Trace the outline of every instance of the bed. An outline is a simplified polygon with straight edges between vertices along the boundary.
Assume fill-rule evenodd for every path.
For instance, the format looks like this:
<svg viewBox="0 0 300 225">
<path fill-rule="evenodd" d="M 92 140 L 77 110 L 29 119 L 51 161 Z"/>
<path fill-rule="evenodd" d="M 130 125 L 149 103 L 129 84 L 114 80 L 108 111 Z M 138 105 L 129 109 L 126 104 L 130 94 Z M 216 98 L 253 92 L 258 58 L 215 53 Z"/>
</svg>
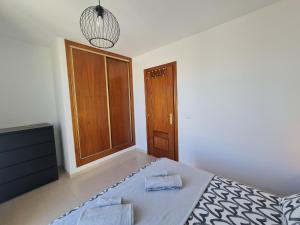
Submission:
<svg viewBox="0 0 300 225">
<path fill-rule="evenodd" d="M 126 203 L 133 203 L 134 215 L 134 224 L 139 225 L 154 225 L 158 224 L 167 225 L 198 225 L 202 224 L 209 225 L 237 224 L 244 225 L 272 225 L 283 224 L 284 215 L 292 216 L 291 209 L 291 204 L 286 203 L 287 207 L 286 213 L 282 207 L 282 200 L 296 202 L 299 200 L 281 199 L 274 195 L 266 193 L 231 180 L 223 178 L 202 170 L 199 170 L 171 160 L 163 158 L 149 164 L 125 178 L 111 187 L 105 190 L 52 222 L 51 225 L 75 225 L 82 212 L 89 208 L 95 207 L 95 203 L 99 197 L 122 197 Z M 177 174 L 181 175 L 184 187 L 180 190 L 148 192 L 144 191 L 144 181 L 145 177 L 164 169 L 167 169 L 170 174 Z M 296 223 L 287 223 L 300 225 L 300 215 L 299 220 L 296 214 Z"/>
<path fill-rule="evenodd" d="M 280 204 L 280 200 L 277 196 L 260 191 L 254 188 L 249 187 L 234 181 L 217 176 L 215 176 L 210 182 L 207 188 L 194 209 L 186 223 L 186 225 L 203 224 L 211 225 L 216 224 L 239 224 L 243 225 L 252 224 L 275 225 L 283 223 L 282 218 L 282 212 Z"/>
</svg>

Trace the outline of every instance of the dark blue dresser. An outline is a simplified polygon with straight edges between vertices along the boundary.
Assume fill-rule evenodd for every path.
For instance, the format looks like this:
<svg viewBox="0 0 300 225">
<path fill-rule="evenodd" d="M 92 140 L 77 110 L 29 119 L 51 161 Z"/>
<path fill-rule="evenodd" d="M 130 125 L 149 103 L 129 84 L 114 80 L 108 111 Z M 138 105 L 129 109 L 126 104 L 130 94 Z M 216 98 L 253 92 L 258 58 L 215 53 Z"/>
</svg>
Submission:
<svg viewBox="0 0 300 225">
<path fill-rule="evenodd" d="M 34 125 L 4 129 L 0 129 L 0 202 L 3 202 L 16 196 L 50 182 L 58 179 L 58 173 L 54 137 L 53 126 L 49 124 L 38 124 Z"/>
</svg>

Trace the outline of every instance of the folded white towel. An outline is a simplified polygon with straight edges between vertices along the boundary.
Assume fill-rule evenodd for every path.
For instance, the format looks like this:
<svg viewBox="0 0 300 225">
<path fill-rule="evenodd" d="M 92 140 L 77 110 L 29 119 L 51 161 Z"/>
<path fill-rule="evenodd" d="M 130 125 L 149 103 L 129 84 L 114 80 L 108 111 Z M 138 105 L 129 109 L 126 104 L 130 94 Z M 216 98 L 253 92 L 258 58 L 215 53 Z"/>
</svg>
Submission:
<svg viewBox="0 0 300 225">
<path fill-rule="evenodd" d="M 96 206 L 99 207 L 110 206 L 114 205 L 118 205 L 122 204 L 122 198 L 120 197 L 113 197 L 109 198 L 101 197 L 97 199 Z"/>
<path fill-rule="evenodd" d="M 167 190 L 178 189 L 182 188 L 182 181 L 180 176 L 179 175 L 176 175 L 172 176 L 168 176 L 150 177 L 146 177 L 145 180 L 145 190 L 148 191 L 154 191 Z"/>
<path fill-rule="evenodd" d="M 152 177 L 167 176 L 168 174 L 167 170 L 162 170 L 160 171 L 154 172 L 152 175 Z"/>
<path fill-rule="evenodd" d="M 133 212 L 133 208 L 131 204 L 125 204 L 121 205 L 115 205 L 103 207 L 90 208 L 83 211 L 77 223 L 77 225 L 133 225 L 134 223 Z"/>
</svg>

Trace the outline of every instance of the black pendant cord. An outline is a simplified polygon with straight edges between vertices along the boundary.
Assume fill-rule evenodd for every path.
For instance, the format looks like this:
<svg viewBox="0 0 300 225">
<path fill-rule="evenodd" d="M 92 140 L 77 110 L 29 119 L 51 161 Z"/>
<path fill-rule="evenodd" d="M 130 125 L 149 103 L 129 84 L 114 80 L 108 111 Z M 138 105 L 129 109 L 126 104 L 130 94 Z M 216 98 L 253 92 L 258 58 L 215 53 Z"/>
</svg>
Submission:
<svg viewBox="0 0 300 225">
<path fill-rule="evenodd" d="M 98 13 L 98 17 L 99 17 L 103 18 L 104 10 L 102 6 L 101 5 L 101 0 L 99 0 L 99 4 L 100 5 L 96 6 L 96 10 Z"/>
</svg>

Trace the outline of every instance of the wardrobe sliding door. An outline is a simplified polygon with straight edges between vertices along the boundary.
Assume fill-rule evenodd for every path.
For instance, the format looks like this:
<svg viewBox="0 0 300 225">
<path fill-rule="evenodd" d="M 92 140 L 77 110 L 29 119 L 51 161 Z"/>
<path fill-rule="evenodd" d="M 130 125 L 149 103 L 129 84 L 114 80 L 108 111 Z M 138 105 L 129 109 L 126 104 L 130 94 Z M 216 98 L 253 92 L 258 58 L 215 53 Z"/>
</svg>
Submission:
<svg viewBox="0 0 300 225">
<path fill-rule="evenodd" d="M 107 57 L 107 67 L 109 94 L 110 110 L 111 126 L 111 130 L 112 146 L 114 147 L 127 145 L 132 142 L 131 112 L 130 81 L 129 76 L 130 72 L 129 63 L 115 59 Z"/>
<path fill-rule="evenodd" d="M 131 59 L 114 54 L 104 51 L 96 49 L 66 40 L 66 48 L 71 106 L 72 112 L 73 132 L 75 148 L 76 162 L 77 166 L 80 166 L 131 146 L 135 143 L 134 136 L 132 90 L 131 63 Z"/>
</svg>

